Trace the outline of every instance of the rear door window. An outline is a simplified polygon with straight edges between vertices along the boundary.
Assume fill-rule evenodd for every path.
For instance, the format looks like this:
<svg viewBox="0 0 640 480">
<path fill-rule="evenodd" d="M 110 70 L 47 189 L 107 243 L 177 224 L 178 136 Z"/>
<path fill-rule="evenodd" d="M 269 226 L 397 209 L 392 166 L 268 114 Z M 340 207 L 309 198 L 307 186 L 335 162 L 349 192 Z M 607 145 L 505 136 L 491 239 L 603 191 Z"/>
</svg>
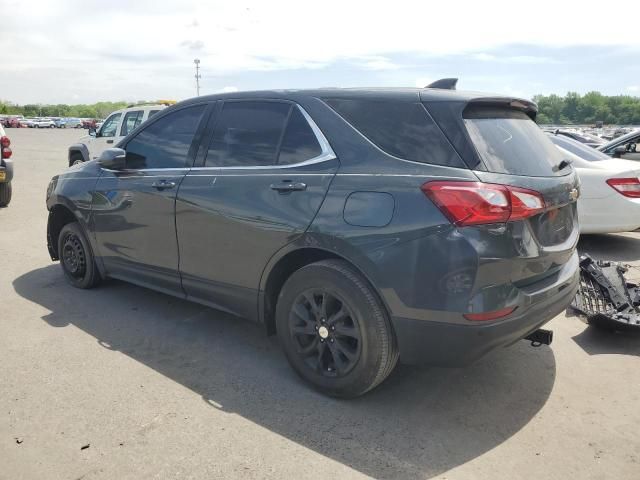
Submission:
<svg viewBox="0 0 640 480">
<path fill-rule="evenodd" d="M 380 149 L 389 154 L 402 159 L 424 163 L 467 168 L 422 104 L 403 101 L 350 99 L 338 98 L 323 98 L 325 102 L 357 130 Z"/>
<path fill-rule="evenodd" d="M 291 107 L 290 103 L 269 101 L 228 101 L 224 104 L 215 124 L 213 135 L 208 149 L 205 166 L 226 167 L 267 166 L 276 164 L 279 145 Z"/>
<path fill-rule="evenodd" d="M 138 111 L 131 111 L 126 113 L 123 122 L 121 129 L 121 136 L 126 136 L 138 126 L 142 121 L 143 111 L 142 110 Z"/>
<path fill-rule="evenodd" d="M 561 176 L 571 173 L 570 167 L 559 170 L 555 167 L 564 159 L 562 154 L 551 142 L 537 125 L 525 113 L 518 110 L 480 107 L 472 107 L 465 110 L 464 121 L 471 140 L 483 162 L 488 172 L 538 177 L 555 176 Z"/>
<path fill-rule="evenodd" d="M 298 163 L 311 159 L 320 155 L 322 150 L 320 145 L 312 129 L 300 110 L 295 106 L 291 112 L 281 145 L 279 156 L 278 163 L 286 165 Z"/>
</svg>

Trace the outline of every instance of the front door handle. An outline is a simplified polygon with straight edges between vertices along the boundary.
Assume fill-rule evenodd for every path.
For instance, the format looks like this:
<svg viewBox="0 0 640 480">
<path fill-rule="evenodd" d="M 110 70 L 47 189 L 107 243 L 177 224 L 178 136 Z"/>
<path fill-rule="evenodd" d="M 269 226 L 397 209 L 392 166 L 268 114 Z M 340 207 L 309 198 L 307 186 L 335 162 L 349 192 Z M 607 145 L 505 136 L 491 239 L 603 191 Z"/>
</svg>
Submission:
<svg viewBox="0 0 640 480">
<path fill-rule="evenodd" d="M 106 143 L 109 144 L 113 144 L 114 142 L 114 140 L 112 139 L 106 140 Z"/>
<path fill-rule="evenodd" d="M 153 183 L 152 182 L 152 187 L 153 187 L 159 190 L 171 189 L 175 187 L 177 183 L 170 181 L 164 180 L 160 180 Z"/>
<path fill-rule="evenodd" d="M 280 184 L 271 184 L 270 188 L 279 192 L 280 193 L 285 193 L 295 191 L 301 191 L 306 190 L 307 186 L 305 183 L 299 182 L 294 182 L 286 181 Z"/>
</svg>

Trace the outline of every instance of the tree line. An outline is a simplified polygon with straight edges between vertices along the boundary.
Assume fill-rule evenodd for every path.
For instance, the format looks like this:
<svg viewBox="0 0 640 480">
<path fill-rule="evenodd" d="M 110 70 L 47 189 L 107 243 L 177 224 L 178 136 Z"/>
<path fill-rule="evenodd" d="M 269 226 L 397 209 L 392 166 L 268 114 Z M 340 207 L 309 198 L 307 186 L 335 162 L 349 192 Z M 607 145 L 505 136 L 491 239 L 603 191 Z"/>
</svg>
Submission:
<svg viewBox="0 0 640 480">
<path fill-rule="evenodd" d="M 532 98 L 539 106 L 537 121 L 541 124 L 593 124 L 600 121 L 605 124 L 640 125 L 640 97 L 626 95 L 612 96 L 607 96 L 595 91 L 584 95 L 574 92 L 568 92 L 564 97 L 556 94 L 546 95 L 537 95 Z M 80 104 L 76 105 L 58 104 L 53 105 L 33 104 L 19 105 L 0 100 L 0 114 L 21 114 L 27 117 L 60 117 L 105 118 L 113 111 L 126 107 L 130 102 L 121 101 L 117 102 L 100 102 L 92 104 Z"/>
<path fill-rule="evenodd" d="M 74 105 L 60 104 L 30 104 L 20 105 L 0 100 L 0 115 L 23 115 L 26 117 L 56 117 L 87 118 L 104 119 L 112 112 L 127 107 L 131 102 L 120 101 L 114 102 L 99 102 L 92 104 L 78 104 Z M 142 101 L 138 103 L 146 103 Z"/>
<path fill-rule="evenodd" d="M 537 122 L 541 124 L 594 124 L 601 121 L 605 124 L 634 125 L 640 125 L 640 97 L 626 95 L 612 96 L 606 96 L 594 91 L 583 95 L 573 92 L 569 92 L 563 97 L 555 94 L 534 96 L 533 100 L 538 104 L 539 110 Z"/>
</svg>

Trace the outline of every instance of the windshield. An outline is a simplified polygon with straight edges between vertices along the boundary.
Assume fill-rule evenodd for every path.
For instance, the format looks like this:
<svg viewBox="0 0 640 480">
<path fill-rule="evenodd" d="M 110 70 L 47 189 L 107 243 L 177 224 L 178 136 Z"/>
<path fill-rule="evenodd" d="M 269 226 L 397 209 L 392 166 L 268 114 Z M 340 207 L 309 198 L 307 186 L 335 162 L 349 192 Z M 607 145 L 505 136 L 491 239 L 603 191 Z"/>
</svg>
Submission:
<svg viewBox="0 0 640 480">
<path fill-rule="evenodd" d="M 503 173 L 526 176 L 558 176 L 570 173 L 571 169 L 567 168 L 560 170 L 556 168 L 564 159 L 563 155 L 549 140 L 539 127 L 523 112 L 511 109 L 485 108 L 468 109 L 464 114 L 466 127 L 473 142 L 488 171 L 496 173 Z"/>
<path fill-rule="evenodd" d="M 610 160 L 610 157 L 600 151 L 573 140 L 566 137 L 555 135 L 549 135 L 550 140 L 556 145 L 585 160 L 591 162 L 593 161 Z"/>
</svg>

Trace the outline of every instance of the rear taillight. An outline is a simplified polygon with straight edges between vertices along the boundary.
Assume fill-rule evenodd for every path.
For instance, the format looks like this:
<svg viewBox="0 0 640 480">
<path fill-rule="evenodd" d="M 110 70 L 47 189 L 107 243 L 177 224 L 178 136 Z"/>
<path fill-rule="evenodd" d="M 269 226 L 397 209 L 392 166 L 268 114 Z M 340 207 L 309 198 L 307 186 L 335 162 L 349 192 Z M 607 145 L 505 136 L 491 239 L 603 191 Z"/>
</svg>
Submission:
<svg viewBox="0 0 640 480">
<path fill-rule="evenodd" d="M 607 180 L 607 184 L 620 193 L 625 196 L 635 198 L 640 198 L 640 180 L 636 177 L 631 178 L 613 178 Z"/>
<path fill-rule="evenodd" d="M 435 181 L 426 183 L 420 188 L 434 203 L 453 224 L 460 226 L 501 223 L 529 218 L 544 210 L 545 204 L 541 194 L 535 191 L 516 187 L 478 182 L 454 181 Z"/>
<path fill-rule="evenodd" d="M 12 151 L 9 147 L 11 143 L 9 138 L 7 136 L 3 136 L 1 137 L 0 138 L 0 150 L 2 151 L 2 155 L 0 156 L 4 159 L 7 159 L 11 157 L 12 153 Z"/>
</svg>

